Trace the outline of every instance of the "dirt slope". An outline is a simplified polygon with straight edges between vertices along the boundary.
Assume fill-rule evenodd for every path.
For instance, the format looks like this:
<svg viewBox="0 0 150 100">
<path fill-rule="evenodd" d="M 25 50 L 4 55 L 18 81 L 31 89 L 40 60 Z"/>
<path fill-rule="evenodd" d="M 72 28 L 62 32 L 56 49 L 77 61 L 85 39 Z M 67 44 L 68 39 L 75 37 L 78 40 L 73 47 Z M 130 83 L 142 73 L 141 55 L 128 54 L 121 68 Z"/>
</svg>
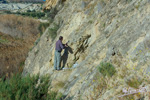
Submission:
<svg viewBox="0 0 150 100">
<path fill-rule="evenodd" d="M 34 43 L 35 41 L 38 37 L 39 32 L 38 27 L 40 24 L 41 23 L 37 21 L 30 18 L 25 18 L 20 16 L 10 15 L 0 15 L 0 51 L 0 77 L 4 75 L 9 76 L 10 76 L 10 74 L 18 72 L 21 72 L 24 65 L 24 62 L 30 49 L 34 46 Z M 6 32 L 8 33 L 3 33 Z"/>
</svg>

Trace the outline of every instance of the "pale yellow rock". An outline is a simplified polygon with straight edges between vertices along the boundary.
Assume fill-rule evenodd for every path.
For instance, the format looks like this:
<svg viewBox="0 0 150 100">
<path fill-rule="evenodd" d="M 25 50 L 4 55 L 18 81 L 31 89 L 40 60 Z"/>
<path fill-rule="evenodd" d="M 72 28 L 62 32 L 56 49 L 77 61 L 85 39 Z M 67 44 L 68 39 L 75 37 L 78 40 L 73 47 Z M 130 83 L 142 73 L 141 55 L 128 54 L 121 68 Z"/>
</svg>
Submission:
<svg viewBox="0 0 150 100">
<path fill-rule="evenodd" d="M 45 8 L 43 9 L 47 9 L 47 10 L 52 8 L 56 6 L 56 5 L 59 0 L 46 0 Z"/>
<path fill-rule="evenodd" d="M 135 79 L 141 79 L 144 81 L 142 83 L 146 85 L 149 83 L 149 74 L 150 70 L 149 65 L 150 59 L 150 55 L 149 51 L 150 47 L 150 33 L 149 29 L 150 25 L 149 23 L 150 17 L 150 4 L 145 0 L 132 0 L 131 2 L 124 0 L 84 0 L 67 0 L 64 4 L 63 8 L 58 12 L 50 26 L 51 29 L 54 25 L 54 23 L 60 25 L 58 30 L 56 38 L 52 41 L 46 41 L 47 38 L 51 40 L 51 37 L 48 37 L 49 32 L 48 29 L 44 32 L 38 45 L 34 47 L 32 51 L 30 52 L 25 64 L 24 74 L 28 73 L 33 74 L 40 73 L 40 75 L 49 74 L 52 79 L 52 90 L 58 91 L 66 95 L 66 100 L 72 98 L 72 100 L 91 100 L 89 99 L 98 100 L 119 100 L 118 96 L 123 94 L 122 91 L 123 88 L 128 88 L 137 82 L 139 82 Z M 67 52 L 67 59 L 66 63 L 65 68 L 71 67 L 75 64 L 79 65 L 71 70 L 53 71 L 54 59 L 55 44 L 58 39 L 60 35 L 64 37 L 63 43 L 65 43 L 69 40 L 69 45 L 73 53 Z M 101 62 L 109 62 L 115 67 L 116 71 L 115 75 L 110 78 L 108 77 L 103 77 L 98 68 Z M 47 0 L 47 9 L 49 9 L 57 4 L 58 0 Z M 134 6 L 138 2 L 140 2 L 139 8 Z M 39 52 L 35 57 L 34 52 L 39 49 Z M 62 55 L 66 52 L 64 51 L 66 50 L 62 51 Z M 131 82 L 127 82 L 130 78 Z M 122 100 L 126 100 L 124 97 Z"/>
</svg>

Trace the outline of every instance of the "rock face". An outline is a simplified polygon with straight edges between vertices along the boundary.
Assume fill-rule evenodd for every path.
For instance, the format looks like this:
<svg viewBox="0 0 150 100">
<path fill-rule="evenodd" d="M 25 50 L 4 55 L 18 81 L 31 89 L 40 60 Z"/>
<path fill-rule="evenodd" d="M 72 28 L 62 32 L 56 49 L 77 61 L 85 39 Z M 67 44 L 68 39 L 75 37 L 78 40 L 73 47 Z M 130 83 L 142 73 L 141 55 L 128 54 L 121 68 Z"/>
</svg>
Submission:
<svg viewBox="0 0 150 100">
<path fill-rule="evenodd" d="M 56 6 L 56 5 L 59 0 L 46 0 L 45 10 L 46 9 L 50 9 Z"/>
<path fill-rule="evenodd" d="M 62 6 L 64 3 L 65 2 L 68 0 L 46 0 L 45 7 L 44 5 L 44 10 L 49 10 L 55 8 L 58 4 L 58 6 Z"/>
<path fill-rule="evenodd" d="M 95 0 L 69 0 L 64 3 L 63 7 L 57 14 L 53 22 L 45 32 L 40 39 L 40 41 L 28 55 L 28 57 L 26 60 L 23 75 L 32 74 L 38 74 L 43 75 L 47 74 L 51 75 L 52 81 L 52 89 L 61 92 L 64 96 L 65 100 L 106 100 L 123 100 L 140 99 L 149 100 L 149 93 L 131 95 L 119 98 L 118 96 L 123 94 L 122 89 L 131 87 L 136 84 L 139 84 L 138 88 L 145 86 L 149 86 L 150 56 L 150 22 L 149 24 L 150 16 L 150 4 L 149 0 Z M 67 68 L 77 64 L 76 68 L 68 70 L 68 69 L 61 71 L 53 71 L 54 54 L 55 44 L 58 39 L 60 35 L 64 37 L 64 44 L 69 40 L 70 42 L 68 43 L 69 47 L 64 50 L 62 54 L 63 61 L 65 65 L 64 67 Z M 116 72 L 114 76 L 110 77 L 103 77 L 102 74 L 97 71 L 99 66 L 100 62 L 109 62 L 115 66 Z M 56 30 L 59 25 L 56 38 L 51 39 L 53 38 L 51 30 Z M 50 2 L 46 1 L 48 2 L 47 6 L 51 8 Z M 56 4 L 56 0 L 55 2 L 52 4 Z"/>
</svg>

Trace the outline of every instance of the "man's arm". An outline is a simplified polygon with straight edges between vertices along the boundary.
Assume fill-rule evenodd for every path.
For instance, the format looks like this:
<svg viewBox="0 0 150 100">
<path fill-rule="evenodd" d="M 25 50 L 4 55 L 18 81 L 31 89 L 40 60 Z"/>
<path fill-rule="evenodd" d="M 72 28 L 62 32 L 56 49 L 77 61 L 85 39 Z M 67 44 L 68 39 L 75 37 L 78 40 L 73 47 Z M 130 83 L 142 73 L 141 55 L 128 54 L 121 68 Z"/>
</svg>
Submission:
<svg viewBox="0 0 150 100">
<path fill-rule="evenodd" d="M 61 41 L 60 44 L 61 49 L 64 49 L 64 47 Z"/>
</svg>

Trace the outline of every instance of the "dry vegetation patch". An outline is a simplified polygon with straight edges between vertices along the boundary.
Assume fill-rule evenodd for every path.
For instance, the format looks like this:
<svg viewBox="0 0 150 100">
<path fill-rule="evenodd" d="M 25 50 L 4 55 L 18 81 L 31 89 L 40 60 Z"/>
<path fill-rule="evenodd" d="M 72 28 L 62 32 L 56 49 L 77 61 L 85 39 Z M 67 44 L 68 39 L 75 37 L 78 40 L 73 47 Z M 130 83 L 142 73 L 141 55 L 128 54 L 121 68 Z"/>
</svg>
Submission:
<svg viewBox="0 0 150 100">
<path fill-rule="evenodd" d="M 13 15 L 0 15 L 0 77 L 4 75 L 8 77 L 13 73 L 15 73 L 19 71 L 21 72 L 23 70 L 24 62 L 30 49 L 33 47 L 35 40 L 39 37 L 40 33 L 39 29 L 40 23 L 40 22 L 34 19 L 26 17 L 19 16 Z"/>
<path fill-rule="evenodd" d="M 16 39 L 10 36 L 11 35 L 5 35 L 7 34 L 0 33 L 0 40 L 2 39 L 4 41 L 0 41 L 0 72 L 0 76 L 6 75 L 7 77 L 11 75 L 10 74 L 15 72 L 22 71 L 23 63 L 24 62 L 26 57 L 29 50 L 33 45 L 33 42 L 35 41 L 28 41 L 21 39 Z"/>
<path fill-rule="evenodd" d="M 35 37 L 38 33 L 39 35 L 39 31 L 38 29 L 40 22 L 34 19 L 27 17 L 25 17 L 13 15 L 10 14 L 10 15 L 5 14 L 7 15 L 0 15 L 0 31 L 4 33 L 8 34 L 16 38 L 30 38 Z"/>
</svg>

